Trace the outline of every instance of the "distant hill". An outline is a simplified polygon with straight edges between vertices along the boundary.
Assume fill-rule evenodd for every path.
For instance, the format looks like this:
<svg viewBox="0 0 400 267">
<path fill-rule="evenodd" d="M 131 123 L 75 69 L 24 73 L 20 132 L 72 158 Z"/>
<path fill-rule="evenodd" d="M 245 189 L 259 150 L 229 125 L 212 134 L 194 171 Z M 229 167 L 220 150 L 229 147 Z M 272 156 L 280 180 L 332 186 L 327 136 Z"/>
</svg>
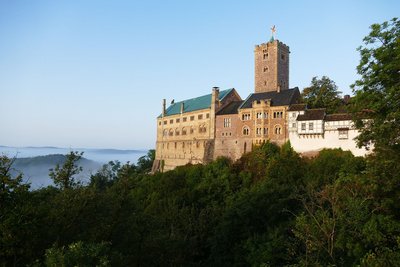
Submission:
<svg viewBox="0 0 400 267">
<path fill-rule="evenodd" d="M 49 176 L 49 169 L 54 168 L 58 164 L 62 164 L 66 161 L 66 156 L 61 154 L 54 154 L 52 155 L 40 156 L 25 158 L 17 158 L 14 163 L 13 168 L 13 175 L 17 175 L 17 173 L 22 172 L 24 175 L 24 181 L 31 183 L 32 189 L 43 187 L 53 184 Z M 82 166 L 83 170 L 76 178 L 84 183 L 88 181 L 91 173 L 95 173 L 102 165 L 101 163 L 83 158 L 79 162 L 78 166 Z"/>
</svg>

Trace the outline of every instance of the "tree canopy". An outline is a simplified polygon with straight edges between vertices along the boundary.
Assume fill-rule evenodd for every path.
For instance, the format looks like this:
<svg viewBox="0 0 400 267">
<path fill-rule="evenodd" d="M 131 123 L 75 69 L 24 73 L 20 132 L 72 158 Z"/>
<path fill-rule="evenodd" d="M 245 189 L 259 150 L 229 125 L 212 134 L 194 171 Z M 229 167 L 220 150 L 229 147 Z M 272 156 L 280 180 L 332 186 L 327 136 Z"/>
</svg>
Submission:
<svg viewBox="0 0 400 267">
<path fill-rule="evenodd" d="M 339 91 L 337 86 L 333 80 L 326 76 L 324 76 L 320 79 L 317 77 L 313 77 L 311 83 L 309 87 L 304 88 L 301 95 L 304 102 L 307 104 L 308 108 L 326 108 L 327 113 L 333 113 L 337 111 L 342 105 L 342 101 L 340 97 L 341 92 Z"/>
<path fill-rule="evenodd" d="M 376 147 L 384 149 L 393 149 L 399 153 L 400 151 L 400 21 L 395 17 L 391 21 L 387 21 L 380 24 L 372 24 L 370 34 L 363 39 L 364 45 L 358 48 L 361 58 L 360 63 L 357 67 L 358 74 L 362 77 L 354 83 L 353 88 L 355 93 L 354 104 L 354 111 L 362 115 L 356 118 L 356 125 L 361 132 L 358 138 L 359 145 L 370 146 L 372 143 Z"/>
</svg>

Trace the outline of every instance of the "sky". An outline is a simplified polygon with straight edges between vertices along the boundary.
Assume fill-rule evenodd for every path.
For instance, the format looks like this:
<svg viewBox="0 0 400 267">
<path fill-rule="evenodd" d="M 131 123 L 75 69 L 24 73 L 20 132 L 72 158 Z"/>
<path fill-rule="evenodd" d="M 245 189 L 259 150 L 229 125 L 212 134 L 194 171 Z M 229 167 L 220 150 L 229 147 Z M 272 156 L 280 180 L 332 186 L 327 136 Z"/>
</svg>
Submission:
<svg viewBox="0 0 400 267">
<path fill-rule="evenodd" d="M 369 32 L 370 24 L 383 22 L 400 15 L 400 0 L 297 1 L 293 0 L 269 1 L 204 0 L 200 1 L 110 1 L 92 0 L 44 1 L 0 0 L 0 145 L 13 146 L 42 146 L 135 149 L 154 149 L 156 138 L 156 118 L 161 112 L 163 97 L 169 103 L 173 98 L 177 101 L 210 93 L 212 87 L 217 86 L 222 89 L 235 88 L 243 99 L 254 91 L 254 45 L 269 41 L 271 25 L 276 25 L 276 38 L 290 46 L 290 86 L 302 89 L 310 84 L 312 77 L 325 75 L 334 80 L 343 94 L 352 94 L 350 86 L 357 78 L 356 67 L 359 62 L 359 54 L 356 49 L 362 44 L 362 40 Z"/>
</svg>

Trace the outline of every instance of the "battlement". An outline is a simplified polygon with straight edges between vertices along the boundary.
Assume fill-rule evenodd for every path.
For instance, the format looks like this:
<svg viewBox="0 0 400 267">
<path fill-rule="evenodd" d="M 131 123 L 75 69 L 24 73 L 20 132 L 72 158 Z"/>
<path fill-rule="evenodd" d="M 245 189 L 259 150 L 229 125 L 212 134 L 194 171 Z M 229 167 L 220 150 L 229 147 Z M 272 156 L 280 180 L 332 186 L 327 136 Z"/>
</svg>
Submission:
<svg viewBox="0 0 400 267">
<path fill-rule="evenodd" d="M 280 49 L 281 49 L 285 50 L 290 51 L 290 47 L 282 42 L 278 40 L 274 40 L 273 42 L 269 42 L 263 43 L 256 45 L 255 46 L 255 51 L 261 50 L 266 48 L 264 47 L 272 47 L 278 45 Z"/>
</svg>

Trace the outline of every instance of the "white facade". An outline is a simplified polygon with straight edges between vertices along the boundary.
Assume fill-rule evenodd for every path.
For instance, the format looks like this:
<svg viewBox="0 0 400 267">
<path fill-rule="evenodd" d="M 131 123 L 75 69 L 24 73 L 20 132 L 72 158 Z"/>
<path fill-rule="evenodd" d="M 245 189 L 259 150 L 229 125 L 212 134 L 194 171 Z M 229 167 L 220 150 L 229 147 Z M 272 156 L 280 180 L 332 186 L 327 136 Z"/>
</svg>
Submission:
<svg viewBox="0 0 400 267">
<path fill-rule="evenodd" d="M 295 151 L 302 153 L 319 151 L 325 148 L 340 148 L 343 150 L 349 150 L 356 156 L 363 156 L 370 152 L 363 148 L 358 148 L 354 139 L 358 136 L 359 132 L 355 129 L 352 120 L 310 120 L 293 122 L 293 118 L 299 114 L 298 110 L 296 112 L 289 112 L 289 138 L 291 145 Z M 293 123 L 296 123 L 296 128 L 293 127 Z"/>
</svg>

